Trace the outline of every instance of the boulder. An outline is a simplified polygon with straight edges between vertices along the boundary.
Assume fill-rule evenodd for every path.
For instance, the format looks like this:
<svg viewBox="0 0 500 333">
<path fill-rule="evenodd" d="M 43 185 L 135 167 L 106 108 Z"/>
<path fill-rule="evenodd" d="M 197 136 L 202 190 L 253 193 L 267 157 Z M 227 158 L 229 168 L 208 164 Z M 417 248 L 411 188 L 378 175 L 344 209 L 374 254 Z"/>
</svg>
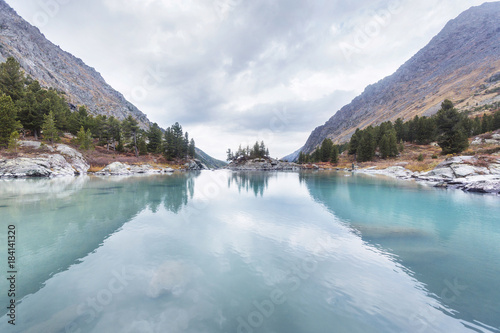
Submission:
<svg viewBox="0 0 500 333">
<path fill-rule="evenodd" d="M 69 164 L 63 156 L 57 154 L 51 155 L 44 154 L 36 158 L 29 158 L 21 157 L 13 159 L 4 159 L 0 160 L 0 177 L 10 177 L 14 178 L 27 177 L 45 177 L 68 176 L 74 176 L 76 173 L 72 165 Z"/>
<path fill-rule="evenodd" d="M 477 167 L 467 164 L 454 164 L 450 165 L 450 169 L 451 168 L 453 172 L 455 177 L 460 178 L 478 174 L 488 174 L 491 172 L 486 168 L 481 167 Z"/>
<path fill-rule="evenodd" d="M 483 139 L 480 137 L 475 137 L 471 142 L 470 144 L 473 145 L 479 145 L 483 144 Z"/>
<path fill-rule="evenodd" d="M 130 165 L 124 163 L 118 162 L 113 162 L 102 169 L 102 170 L 95 173 L 97 175 L 131 175 L 132 173 L 130 170 Z"/>
<path fill-rule="evenodd" d="M 439 167 L 439 166 L 434 169 L 428 172 L 421 173 L 419 177 L 424 179 L 429 180 L 432 178 L 437 179 L 451 179 L 455 177 L 453 170 L 449 167 Z"/>
<path fill-rule="evenodd" d="M 56 144 L 56 150 L 67 158 L 78 174 L 85 174 L 89 170 L 90 166 L 84 158 L 82 154 L 74 149 L 64 144 Z"/>
<path fill-rule="evenodd" d="M 158 174 L 171 173 L 175 171 L 170 168 L 157 169 L 152 166 L 148 164 L 138 165 L 131 165 L 124 163 L 118 162 L 114 162 L 94 174 L 102 176 L 117 175 L 123 175 L 146 174 Z"/>
<path fill-rule="evenodd" d="M 194 160 L 190 160 L 187 164 L 186 162 L 185 167 L 189 170 L 208 170 L 209 168 L 199 160 L 197 159 L 192 159 Z"/>
</svg>

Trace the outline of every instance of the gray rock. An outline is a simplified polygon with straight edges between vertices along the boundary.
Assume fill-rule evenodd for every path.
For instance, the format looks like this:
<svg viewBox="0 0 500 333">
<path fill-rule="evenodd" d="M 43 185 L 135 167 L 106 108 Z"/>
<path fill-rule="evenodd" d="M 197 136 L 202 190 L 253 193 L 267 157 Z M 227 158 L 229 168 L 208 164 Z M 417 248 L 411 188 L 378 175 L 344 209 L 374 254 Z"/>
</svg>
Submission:
<svg viewBox="0 0 500 333">
<path fill-rule="evenodd" d="M 479 137 L 476 137 L 472 140 L 471 145 L 479 145 L 483 144 L 483 139 Z"/>
<path fill-rule="evenodd" d="M 482 174 L 489 174 L 490 172 L 487 168 L 477 167 L 471 165 L 465 164 L 452 164 L 450 167 L 453 171 L 455 177 L 457 178 L 461 178 L 473 175 Z"/>
<path fill-rule="evenodd" d="M 68 176 L 73 176 L 76 174 L 75 170 L 71 164 L 69 164 L 63 156 L 57 154 L 53 155 L 48 155 L 44 154 L 36 158 L 31 158 L 21 157 L 13 159 L 4 159 L 0 160 L 0 177 L 10 177 L 14 178 L 27 177 L 45 177 Z"/>
<path fill-rule="evenodd" d="M 488 168 L 490 172 L 490 174 L 495 175 L 500 175 L 500 164 L 490 164 L 489 168 Z"/>
<path fill-rule="evenodd" d="M 171 173 L 175 171 L 170 168 L 157 169 L 152 166 L 148 164 L 140 165 L 130 165 L 125 163 L 117 162 L 113 162 L 101 170 L 95 173 L 96 175 L 103 176 L 129 175 L 142 174 L 160 174 Z"/>
<path fill-rule="evenodd" d="M 301 166 L 295 163 L 278 161 L 278 160 L 267 158 L 260 159 L 256 159 L 250 160 L 245 161 L 243 160 L 232 162 L 225 168 L 235 170 L 258 171 L 274 170 L 275 171 L 296 171 L 301 169 Z"/>
<path fill-rule="evenodd" d="M 75 170 L 80 174 L 85 174 L 89 170 L 90 166 L 81 153 L 70 147 L 66 145 L 62 144 L 56 144 L 56 150 L 67 158 Z"/>
<path fill-rule="evenodd" d="M 131 175 L 132 173 L 130 169 L 130 165 L 124 163 L 118 162 L 114 162 L 104 167 L 101 171 L 94 173 L 97 175 Z"/>
<path fill-rule="evenodd" d="M 208 170 L 209 168 L 199 160 L 197 159 L 192 159 L 194 160 L 190 160 L 187 164 L 186 162 L 185 167 L 189 170 Z"/>
<path fill-rule="evenodd" d="M 437 167 L 429 172 L 425 172 L 420 175 L 420 178 L 424 178 L 428 179 L 432 178 L 437 179 L 451 179 L 455 177 L 455 176 L 452 169 L 448 167 Z"/>
</svg>

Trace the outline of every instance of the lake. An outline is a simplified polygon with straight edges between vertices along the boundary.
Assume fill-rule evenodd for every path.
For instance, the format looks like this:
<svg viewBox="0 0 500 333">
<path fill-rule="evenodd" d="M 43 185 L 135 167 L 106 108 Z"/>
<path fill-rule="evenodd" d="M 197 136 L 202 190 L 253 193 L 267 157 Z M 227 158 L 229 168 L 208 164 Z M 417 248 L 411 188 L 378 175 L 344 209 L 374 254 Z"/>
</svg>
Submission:
<svg viewBox="0 0 500 333">
<path fill-rule="evenodd" d="M 9 280 L 0 279 L 0 332 L 277 332 L 297 333 L 368 332 L 500 332 L 500 198 L 432 188 L 410 182 L 357 174 L 334 172 L 273 173 L 257 172 L 204 171 L 162 176 L 57 178 L 56 179 L 0 180 L 1 251 L 0 266 L 4 276 L 8 276 L 6 239 L 9 224 L 16 229 L 16 326 L 8 324 Z"/>
</svg>

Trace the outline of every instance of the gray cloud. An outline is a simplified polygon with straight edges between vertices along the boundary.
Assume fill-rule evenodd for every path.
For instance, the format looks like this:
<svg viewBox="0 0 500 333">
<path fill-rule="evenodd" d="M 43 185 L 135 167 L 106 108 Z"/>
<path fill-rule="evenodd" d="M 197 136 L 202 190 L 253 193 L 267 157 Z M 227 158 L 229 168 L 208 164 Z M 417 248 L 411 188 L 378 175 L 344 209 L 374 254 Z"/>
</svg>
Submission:
<svg viewBox="0 0 500 333">
<path fill-rule="evenodd" d="M 272 154 L 282 156 L 300 147 L 312 129 L 324 122 L 368 85 L 390 74 L 428 42 L 448 21 L 470 6 L 481 4 L 478 0 L 410 1 L 353 1 L 254 0 L 177 1 L 167 0 L 26 0 L 21 1 L 7 0 L 25 19 L 37 26 L 51 40 L 98 70 L 108 82 L 161 126 L 166 127 L 177 121 L 197 140 L 198 146 L 215 157 L 223 158 L 227 146 L 237 147 L 240 142 L 267 137 Z"/>
</svg>

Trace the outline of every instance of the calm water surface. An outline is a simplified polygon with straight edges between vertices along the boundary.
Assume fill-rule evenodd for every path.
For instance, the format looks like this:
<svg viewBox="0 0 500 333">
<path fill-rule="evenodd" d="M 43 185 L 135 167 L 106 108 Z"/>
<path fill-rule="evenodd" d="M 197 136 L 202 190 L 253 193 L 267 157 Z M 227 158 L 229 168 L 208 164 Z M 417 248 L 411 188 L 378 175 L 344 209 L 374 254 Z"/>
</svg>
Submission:
<svg viewBox="0 0 500 333">
<path fill-rule="evenodd" d="M 376 332 L 500 332 L 500 198 L 433 189 L 407 182 L 343 173 L 233 173 L 226 170 L 166 176 L 120 177 L 101 178 L 87 177 L 44 180 L 0 180 L 1 253 L 6 253 L 7 225 L 14 224 L 17 230 L 16 327 L 7 324 L 8 280 L 0 279 L 0 332 L 285 332 L 289 333 Z M 7 270 L 6 254 L 0 256 L 0 267 L 4 277 Z"/>
</svg>

